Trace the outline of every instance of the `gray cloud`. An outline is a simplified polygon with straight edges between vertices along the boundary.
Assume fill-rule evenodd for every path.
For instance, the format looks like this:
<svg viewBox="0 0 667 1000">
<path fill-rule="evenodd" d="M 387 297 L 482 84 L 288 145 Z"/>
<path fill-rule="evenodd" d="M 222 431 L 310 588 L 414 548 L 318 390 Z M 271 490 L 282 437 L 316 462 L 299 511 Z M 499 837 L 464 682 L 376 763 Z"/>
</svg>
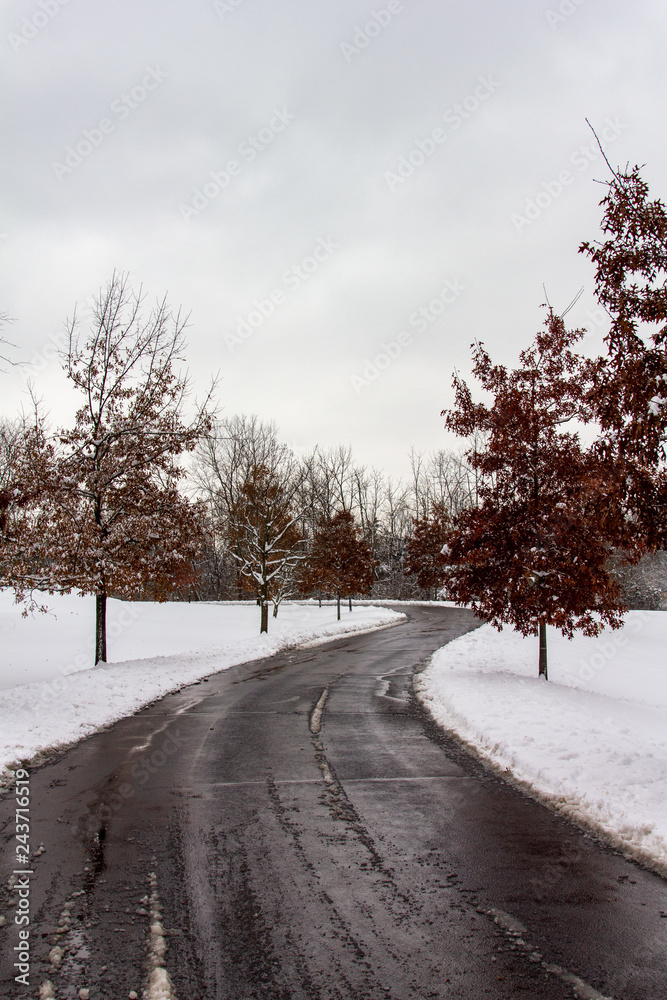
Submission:
<svg viewBox="0 0 667 1000">
<path fill-rule="evenodd" d="M 582 324 L 593 305 L 589 264 L 576 253 L 579 242 L 597 234 L 603 160 L 585 153 L 592 141 L 585 115 L 602 131 L 609 120 L 621 123 L 607 149 L 613 162 L 642 161 L 658 196 L 667 152 L 659 129 L 666 90 L 662 58 L 666 16 L 659 3 L 642 0 L 631 7 L 619 0 L 520 0 L 504 5 L 480 0 L 463 5 L 426 0 L 353 0 L 194 2 L 7 0 L 2 17 L 5 158 L 2 165 L 3 303 L 27 357 L 44 346 L 74 307 L 106 281 L 113 267 L 129 270 L 153 298 L 168 290 L 171 301 L 192 310 L 190 365 L 195 384 L 203 386 L 211 369 L 222 371 L 221 400 L 227 412 L 252 411 L 277 421 L 286 440 L 306 446 L 350 442 L 360 458 L 405 473 L 407 447 L 434 448 L 447 443 L 438 412 L 451 401 L 450 370 L 468 366 L 468 344 L 479 337 L 499 360 L 512 361 L 540 324 L 543 282 L 556 305 L 567 303 L 582 283 L 586 290 L 571 321 Z M 408 326 L 411 314 L 429 302 L 447 279 L 463 281 L 467 291 L 422 332 Z M 350 381 L 407 327 L 415 338 L 361 393 Z M 233 352 L 224 338 L 275 292 L 285 296 Z M 67 400 L 53 361 L 35 376 L 55 415 L 66 418 Z M 290 287 L 284 277 L 311 257 L 320 239 L 340 244 L 311 274 Z M 19 399 L 23 375 L 12 373 L 5 379 L 9 408 Z M 185 221 L 183 206 L 201 206 Z M 563 170 L 573 178 L 557 191 Z"/>
</svg>

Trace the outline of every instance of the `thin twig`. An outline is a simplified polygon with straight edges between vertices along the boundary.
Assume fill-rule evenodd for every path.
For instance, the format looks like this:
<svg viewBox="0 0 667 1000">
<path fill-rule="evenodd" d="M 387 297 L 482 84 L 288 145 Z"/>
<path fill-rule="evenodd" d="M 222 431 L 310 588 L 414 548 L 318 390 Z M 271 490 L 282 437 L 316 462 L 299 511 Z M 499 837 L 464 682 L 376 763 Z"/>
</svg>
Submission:
<svg viewBox="0 0 667 1000">
<path fill-rule="evenodd" d="M 577 302 L 583 293 L 585 288 L 582 286 L 577 293 L 574 298 L 561 314 L 561 319 L 565 319 L 564 318 Z"/>
<path fill-rule="evenodd" d="M 587 117 L 586 116 L 585 120 L 592 132 L 596 140 L 601 153 L 610 170 L 618 183 L 622 183 L 621 179 L 612 166 L 603 148 L 599 138 L 595 130 Z"/>
</svg>

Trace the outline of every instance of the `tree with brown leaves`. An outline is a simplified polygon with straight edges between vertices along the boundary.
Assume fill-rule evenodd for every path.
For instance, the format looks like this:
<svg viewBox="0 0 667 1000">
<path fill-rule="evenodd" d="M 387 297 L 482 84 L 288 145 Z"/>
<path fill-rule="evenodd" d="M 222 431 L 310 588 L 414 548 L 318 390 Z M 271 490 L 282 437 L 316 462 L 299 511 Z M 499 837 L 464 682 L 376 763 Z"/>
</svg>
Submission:
<svg viewBox="0 0 667 1000">
<path fill-rule="evenodd" d="M 405 560 L 405 572 L 416 577 L 418 586 L 423 590 L 434 590 L 434 599 L 437 599 L 437 591 L 444 585 L 447 575 L 447 557 L 444 550 L 451 530 L 451 518 L 443 503 L 435 503 L 432 507 L 430 515 L 415 519 L 413 523 L 413 532 L 407 542 Z"/>
<path fill-rule="evenodd" d="M 337 595 L 337 616 L 340 620 L 341 595 L 369 594 L 374 580 L 374 561 L 370 547 L 365 540 L 350 511 L 341 509 L 330 519 L 319 526 L 315 534 L 302 579 L 302 586 L 305 592 L 314 590 Z"/>
<path fill-rule="evenodd" d="M 622 483 L 628 533 L 626 541 L 637 559 L 643 552 L 667 547 L 667 356 L 667 209 L 661 200 L 649 200 L 649 190 L 637 167 L 614 173 L 601 204 L 604 211 L 602 225 L 604 238 L 597 243 L 583 243 L 579 251 L 587 254 L 596 266 L 596 295 L 610 317 L 610 329 L 605 339 L 609 354 L 592 365 L 593 383 L 591 402 L 602 432 L 597 444 L 598 451 L 616 464 L 618 482 Z"/>
<path fill-rule="evenodd" d="M 39 418 L 28 440 L 25 474 L 34 488 L 29 539 L 24 541 L 15 573 L 20 583 L 53 593 L 76 591 L 96 597 L 95 662 L 106 660 L 106 597 L 167 599 L 176 581 L 187 579 L 200 551 L 203 531 L 203 509 L 186 498 L 177 488 L 184 475 L 178 457 L 192 449 L 211 423 L 205 405 L 188 424 L 181 416 L 187 390 L 187 379 L 174 371 L 175 363 L 182 360 L 185 320 L 161 301 L 147 318 L 143 316 L 141 295 L 134 295 L 125 276 L 114 275 L 97 300 L 91 332 L 81 339 L 75 319 L 70 323 L 68 348 L 63 352 L 63 365 L 71 385 L 84 397 L 72 427 L 48 436 Z"/>
<path fill-rule="evenodd" d="M 525 635 L 538 633 L 540 642 L 539 675 L 547 677 L 546 625 L 555 626 L 570 638 L 576 628 L 593 637 L 606 625 L 620 627 L 623 607 L 617 585 L 605 566 L 618 527 L 613 504 L 605 484 L 605 468 L 591 451 L 583 447 L 575 429 L 564 429 L 591 416 L 586 400 L 586 362 L 571 349 L 582 331 L 567 331 L 561 318 L 550 311 L 543 330 L 539 332 L 532 346 L 520 355 L 520 365 L 513 372 L 493 363 L 481 344 L 474 345 L 474 374 L 493 400 L 492 404 L 474 403 L 467 385 L 455 375 L 456 406 L 443 414 L 448 427 L 464 437 L 481 430 L 487 436 L 481 450 L 472 450 L 467 457 L 480 474 L 479 504 L 458 514 L 448 540 L 448 591 L 457 602 L 467 604 L 497 628 L 509 623 Z"/>
</svg>

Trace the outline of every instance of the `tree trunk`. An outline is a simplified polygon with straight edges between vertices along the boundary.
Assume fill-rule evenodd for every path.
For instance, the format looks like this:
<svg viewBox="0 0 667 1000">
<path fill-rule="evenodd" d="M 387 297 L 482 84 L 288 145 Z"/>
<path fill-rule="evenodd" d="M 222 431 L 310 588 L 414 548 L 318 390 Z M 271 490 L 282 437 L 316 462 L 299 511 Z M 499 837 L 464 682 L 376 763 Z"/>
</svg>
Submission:
<svg viewBox="0 0 667 1000">
<path fill-rule="evenodd" d="M 548 680 L 547 659 L 547 642 L 546 623 L 539 623 L 539 676 Z"/>
<path fill-rule="evenodd" d="M 349 609 L 350 613 L 353 609 L 352 608 L 352 598 L 350 597 L 348 599 Z"/>
<path fill-rule="evenodd" d="M 259 591 L 259 602 L 261 609 L 261 613 L 260 634 L 268 632 L 269 589 L 266 547 L 266 540 L 264 542 L 261 559 L 261 581 Z"/>
<path fill-rule="evenodd" d="M 278 614 L 278 603 L 274 604 L 273 613 L 273 617 L 276 618 L 277 618 Z"/>
<path fill-rule="evenodd" d="M 337 594 L 337 619 L 340 620 L 341 614 L 341 598 L 340 591 L 338 591 Z"/>
<path fill-rule="evenodd" d="M 99 662 L 106 662 L 107 657 L 106 638 L 106 614 L 107 594 L 96 594 L 96 616 L 95 665 Z"/>
<path fill-rule="evenodd" d="M 322 607 L 322 599 L 321 594 L 318 594 L 319 609 L 320 608 Z"/>
</svg>

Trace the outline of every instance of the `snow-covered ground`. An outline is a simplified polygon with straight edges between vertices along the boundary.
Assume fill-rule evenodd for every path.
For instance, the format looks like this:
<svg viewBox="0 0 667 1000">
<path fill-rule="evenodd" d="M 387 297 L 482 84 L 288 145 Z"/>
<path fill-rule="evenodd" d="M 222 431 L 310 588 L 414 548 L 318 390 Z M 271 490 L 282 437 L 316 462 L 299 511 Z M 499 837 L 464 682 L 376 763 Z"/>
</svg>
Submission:
<svg viewBox="0 0 667 1000">
<path fill-rule="evenodd" d="M 336 607 L 282 605 L 277 619 L 269 618 L 269 635 L 259 636 L 259 609 L 251 604 L 126 603 L 114 600 L 108 602 L 108 663 L 92 668 L 94 633 L 94 599 L 74 596 L 44 597 L 51 613 L 22 618 L 10 592 L 0 592 L 0 775 L 13 762 L 35 758 L 40 752 L 73 742 L 133 712 L 157 698 L 208 675 L 237 664 L 267 656 L 289 646 L 320 640 L 353 631 L 365 631 L 400 621 L 405 616 L 386 608 L 368 607 L 341 610 L 341 622 L 336 621 Z"/>
<path fill-rule="evenodd" d="M 549 683 L 537 679 L 537 640 L 484 626 L 439 650 L 416 682 L 419 695 L 440 724 L 453 730 L 502 773 L 580 823 L 611 838 L 620 848 L 667 871 L 667 670 L 663 664 L 667 647 L 667 612 L 631 612 L 624 629 L 592 639 L 577 637 L 570 643 L 555 630 L 549 629 Z M 0 592 L 0 773 L 13 763 L 73 742 L 137 710 L 160 696 L 227 667 L 272 654 L 286 647 L 395 623 L 404 617 L 389 608 L 355 606 L 352 614 L 344 607 L 338 624 L 334 606 L 286 605 L 269 624 L 270 635 L 258 636 L 258 608 L 252 605 L 126 603 L 110 600 L 108 612 L 108 663 L 92 668 L 94 605 L 93 598 L 47 597 L 51 614 L 23 618 L 10 593 Z"/>
<path fill-rule="evenodd" d="M 492 765 L 531 793 L 596 833 L 602 833 L 624 852 L 667 872 L 667 612 L 629 612 L 623 630 L 607 630 L 595 639 L 577 636 L 571 642 L 549 628 L 549 682 L 537 679 L 538 638 L 525 638 L 508 628 L 500 633 L 487 624 L 436 652 L 426 670 L 416 680 L 419 695 L 436 720 L 446 728 L 454 731 Z"/>
</svg>

